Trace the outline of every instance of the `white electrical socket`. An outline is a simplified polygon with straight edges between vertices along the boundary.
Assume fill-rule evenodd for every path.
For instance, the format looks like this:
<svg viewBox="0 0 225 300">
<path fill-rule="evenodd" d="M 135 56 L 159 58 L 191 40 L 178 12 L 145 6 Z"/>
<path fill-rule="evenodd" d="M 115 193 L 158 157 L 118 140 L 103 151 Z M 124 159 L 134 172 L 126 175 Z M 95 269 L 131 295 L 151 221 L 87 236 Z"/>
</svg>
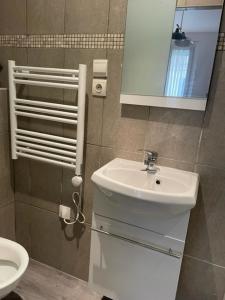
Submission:
<svg viewBox="0 0 225 300">
<path fill-rule="evenodd" d="M 71 208 L 63 205 L 60 205 L 59 208 L 59 217 L 63 219 L 70 220 L 71 216 Z"/>
<path fill-rule="evenodd" d="M 92 90 L 92 95 L 100 97 L 104 97 L 106 96 L 107 86 L 107 80 L 105 79 L 93 79 Z"/>
</svg>

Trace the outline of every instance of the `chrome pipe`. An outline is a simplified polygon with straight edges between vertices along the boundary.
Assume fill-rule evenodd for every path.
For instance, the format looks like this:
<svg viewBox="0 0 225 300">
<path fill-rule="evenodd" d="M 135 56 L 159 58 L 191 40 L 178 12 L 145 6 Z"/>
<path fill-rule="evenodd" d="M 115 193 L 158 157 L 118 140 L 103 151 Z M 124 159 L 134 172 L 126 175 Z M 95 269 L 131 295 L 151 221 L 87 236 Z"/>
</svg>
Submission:
<svg viewBox="0 0 225 300">
<path fill-rule="evenodd" d="M 105 231 L 104 230 L 91 227 L 91 230 L 105 235 L 108 236 L 110 236 L 117 239 L 128 242 L 132 244 L 140 246 L 144 248 L 167 255 L 172 256 L 170 257 L 178 258 L 178 259 L 182 258 L 183 253 L 174 250 L 170 248 L 166 248 L 156 245 L 152 243 L 150 244 L 144 243 L 140 241 L 135 240 L 119 235 Z"/>
</svg>

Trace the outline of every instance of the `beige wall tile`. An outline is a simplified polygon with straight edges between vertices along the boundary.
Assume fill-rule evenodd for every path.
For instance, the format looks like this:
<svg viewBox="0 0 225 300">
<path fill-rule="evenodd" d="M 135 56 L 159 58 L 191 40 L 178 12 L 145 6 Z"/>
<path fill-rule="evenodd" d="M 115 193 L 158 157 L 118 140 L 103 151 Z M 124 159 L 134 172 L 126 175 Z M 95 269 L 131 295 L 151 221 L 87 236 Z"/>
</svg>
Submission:
<svg viewBox="0 0 225 300">
<path fill-rule="evenodd" d="M 66 0 L 65 28 L 65 33 L 107 33 L 108 22 L 109 0 L 85 0 L 87 1 L 79 0 Z"/>
<path fill-rule="evenodd" d="M 224 286 L 225 278 L 225 269 L 219 268 L 215 266 L 205 263 L 189 257 L 184 257 L 182 265 L 182 269 L 176 299 L 177 300 L 222 300 L 224 296 L 225 290 L 225 284 Z"/>
<path fill-rule="evenodd" d="M 164 166 L 170 167 L 192 172 L 194 171 L 194 164 L 188 163 L 182 161 L 171 159 L 166 158 L 162 157 L 158 157 L 157 164 Z"/>
<path fill-rule="evenodd" d="M 14 191 L 12 181 L 10 176 L 8 175 L 4 176 L 5 177 L 1 176 L 0 179 L 0 207 L 5 204 L 10 203 L 14 200 Z"/>
<path fill-rule="evenodd" d="M 26 34 L 26 0 L 1 0 L 0 17 L 0 34 Z"/>
<path fill-rule="evenodd" d="M 196 170 L 200 175 L 200 188 L 196 207 L 192 210 L 185 251 L 186 255 L 187 254 L 225 267 L 225 241 L 224 237 L 225 227 L 225 220 L 224 216 L 225 208 L 225 174 L 224 170 L 221 170 L 198 165 Z"/>
<path fill-rule="evenodd" d="M 0 134 L 9 131 L 9 107 L 8 94 L 7 90 L 3 90 L 1 91 L 0 92 Z"/>
<path fill-rule="evenodd" d="M 62 223 L 57 214 L 19 202 L 16 203 L 17 227 L 17 241 L 23 245 L 28 251 L 31 257 L 39 261 L 62 270 L 79 278 L 87 280 L 89 263 L 90 239 L 90 229 L 87 225 L 83 226 L 77 224 L 73 226 L 67 226 L 63 223 Z"/>
<path fill-rule="evenodd" d="M 44 210 L 37 208 L 29 208 L 31 215 L 30 231 L 31 239 L 31 254 L 32 258 L 49 265 L 57 268 L 61 268 L 62 259 L 61 252 L 62 247 L 61 234 L 61 224 L 58 215 L 54 213 Z"/>
<path fill-rule="evenodd" d="M 182 161 L 190 163 L 195 163 L 199 142 L 200 137 L 203 118 L 203 112 L 174 109 L 165 109 L 161 108 L 151 107 L 150 110 L 150 115 L 148 127 L 146 134 L 145 148 L 157 151 L 159 155 L 168 158 Z"/>
<path fill-rule="evenodd" d="M 94 145 L 90 145 L 88 144 L 86 149 L 85 160 L 85 168 L 84 189 L 84 202 L 83 207 L 84 205 L 84 211 L 86 218 L 86 222 L 90 224 L 91 222 L 92 211 L 93 197 L 93 184 L 91 180 L 91 177 L 94 171 L 98 169 L 100 166 L 100 147 Z"/>
<path fill-rule="evenodd" d="M 30 225 L 32 216 L 31 214 L 30 205 L 26 205 L 17 201 L 15 203 L 16 224 L 16 241 L 22 245 L 28 252 L 29 256 L 31 256 L 31 236 Z"/>
<path fill-rule="evenodd" d="M 109 21 L 109 27 L 108 32 L 111 33 L 124 33 L 125 31 L 126 16 L 127 6 L 128 0 L 110 0 L 110 4 Z"/>
<path fill-rule="evenodd" d="M 15 186 L 15 190 L 16 192 L 25 193 L 29 195 L 31 190 L 31 183 L 30 164 L 30 160 L 28 159 L 19 158 L 19 159 L 14 161 L 14 170 Z"/>
<path fill-rule="evenodd" d="M 92 90 L 93 68 L 93 59 L 102 59 L 106 58 L 106 50 L 100 49 L 92 49 L 94 50 L 87 49 L 83 50 L 77 49 L 68 49 L 65 53 L 65 68 L 73 68 L 77 69 L 79 66 L 79 64 L 87 64 L 87 92 L 86 105 L 87 109 L 86 118 L 86 139 L 87 143 L 89 143 L 97 145 L 101 145 L 102 123 L 103 105 L 104 99 L 97 97 L 92 97 Z M 69 103 L 71 104 L 75 102 L 76 97 L 75 93 L 65 92 L 64 97 L 65 103 Z"/>
<path fill-rule="evenodd" d="M 144 147 L 145 134 L 147 129 L 147 123 L 149 110 L 147 107 L 123 105 L 122 107 L 120 104 L 120 98 L 121 74 L 122 52 L 113 50 L 108 51 L 109 66 L 108 87 L 108 95 L 104 101 L 103 122 L 102 145 L 108 147 L 119 149 L 125 151 L 132 151 L 134 152 Z"/>
<path fill-rule="evenodd" d="M 30 163 L 31 188 L 31 193 L 30 191 L 31 196 L 42 199 L 42 200 L 54 203 L 59 205 L 61 201 L 62 193 L 62 168 L 60 167 L 49 164 L 39 162 L 31 160 Z"/>
<path fill-rule="evenodd" d="M 77 224 L 73 226 L 67 226 L 63 228 L 62 235 L 62 253 L 63 261 L 61 269 L 63 271 L 81 279 L 88 281 L 89 264 L 90 250 L 90 239 L 91 231 L 89 225 L 84 225 Z"/>
<path fill-rule="evenodd" d="M 225 108 L 224 101 L 225 87 L 224 82 L 225 84 L 225 52 L 217 54 L 216 61 L 216 68 L 213 75 L 212 86 L 210 93 L 207 110 L 205 116 L 199 156 L 197 162 L 210 165 L 214 167 L 223 168 L 225 167 L 225 139 L 223 138 L 225 129 L 225 124 L 224 120 Z"/>
<path fill-rule="evenodd" d="M 64 32 L 64 18 L 65 0 L 27 0 L 27 32 L 30 34 L 58 34 Z"/>
<path fill-rule="evenodd" d="M 16 205 L 16 213 L 17 217 L 16 221 L 17 229 L 17 241 L 23 245 L 28 251 L 30 256 L 35 259 L 39 261 L 55 267 L 60 269 L 61 265 L 61 225 L 58 216 L 55 214 L 46 210 L 39 209 L 32 206 L 17 202 Z"/>
<path fill-rule="evenodd" d="M 28 49 L 28 65 L 33 66 L 43 67 L 58 68 L 63 68 L 64 66 L 64 49 L 41 49 L 37 48 L 39 49 Z M 31 87 L 30 85 L 28 95 L 34 99 L 36 99 L 48 101 L 52 101 L 62 103 L 63 101 L 63 90 L 61 89 L 48 88 L 38 87 Z"/>
<path fill-rule="evenodd" d="M 4 133 L 0 134 L 0 164 L 1 168 L 0 179 L 1 177 L 2 176 L 10 176 L 11 170 L 11 158 L 9 141 L 10 137 L 9 138 L 9 133 L 5 132 L 7 133 Z"/>
<path fill-rule="evenodd" d="M 8 60 L 15 60 L 18 65 L 26 65 L 27 63 L 27 51 L 26 49 L 18 48 L 0 47 L 0 62 L 3 67 L 3 69 L 0 73 L 0 86 L 4 87 L 8 87 Z"/>
<path fill-rule="evenodd" d="M 12 202 L 4 206 L 0 206 L 0 236 L 4 238 L 9 238 L 7 239 L 15 240 L 15 214 L 14 203 Z"/>
<path fill-rule="evenodd" d="M 125 159 L 137 161 L 142 161 L 144 160 L 144 156 L 142 151 L 136 152 L 130 152 L 117 149 L 113 148 L 103 147 L 101 147 L 100 166 L 102 166 L 106 164 L 112 160 L 116 158 L 120 158 Z"/>
</svg>

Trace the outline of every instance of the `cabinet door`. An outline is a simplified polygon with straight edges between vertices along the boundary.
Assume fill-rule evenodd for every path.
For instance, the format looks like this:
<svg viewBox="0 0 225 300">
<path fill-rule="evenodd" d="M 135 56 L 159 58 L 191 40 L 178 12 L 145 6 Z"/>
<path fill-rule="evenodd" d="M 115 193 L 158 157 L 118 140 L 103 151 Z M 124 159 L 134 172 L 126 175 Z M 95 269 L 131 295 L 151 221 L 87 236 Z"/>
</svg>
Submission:
<svg viewBox="0 0 225 300">
<path fill-rule="evenodd" d="M 152 300 L 175 300 L 182 258 L 177 258 L 148 249 L 142 246 L 133 244 L 110 235 L 106 235 L 98 232 L 92 231 L 91 242 L 91 253 L 89 279 L 89 283 L 91 287 L 108 297 L 114 300 L 135 300 L 139 299 Z"/>
</svg>

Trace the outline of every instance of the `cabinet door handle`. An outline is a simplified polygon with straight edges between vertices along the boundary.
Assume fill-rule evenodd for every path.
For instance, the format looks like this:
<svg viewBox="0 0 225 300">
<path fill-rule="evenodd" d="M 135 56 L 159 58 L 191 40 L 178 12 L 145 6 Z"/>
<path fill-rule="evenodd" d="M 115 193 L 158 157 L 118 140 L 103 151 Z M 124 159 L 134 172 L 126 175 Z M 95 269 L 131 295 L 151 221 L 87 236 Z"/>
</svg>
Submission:
<svg viewBox="0 0 225 300">
<path fill-rule="evenodd" d="M 133 244 L 149 249 L 153 251 L 161 253 L 172 257 L 180 259 L 182 257 L 183 253 L 172 249 L 173 248 L 166 248 L 159 246 L 156 245 L 152 243 L 147 244 L 140 241 L 135 240 L 119 235 L 105 231 L 102 229 L 91 227 L 91 230 L 102 234 L 116 238 L 130 243 Z"/>
</svg>

